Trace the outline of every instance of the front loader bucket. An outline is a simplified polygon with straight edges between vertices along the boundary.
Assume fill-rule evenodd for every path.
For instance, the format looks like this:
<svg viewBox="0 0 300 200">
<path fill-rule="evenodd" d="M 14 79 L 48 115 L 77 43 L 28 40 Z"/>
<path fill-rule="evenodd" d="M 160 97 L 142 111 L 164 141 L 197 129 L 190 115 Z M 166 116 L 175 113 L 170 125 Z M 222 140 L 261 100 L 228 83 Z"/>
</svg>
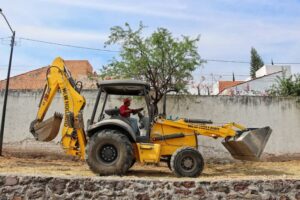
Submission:
<svg viewBox="0 0 300 200">
<path fill-rule="evenodd" d="M 249 130 L 242 133 L 241 135 L 233 137 L 229 139 L 225 139 L 221 142 L 225 147 L 235 159 L 241 160 L 258 161 L 264 149 L 267 142 L 272 131 L 273 130 L 269 127 L 265 127 L 263 128 L 253 129 L 249 129 Z"/>
<path fill-rule="evenodd" d="M 33 126 L 33 130 L 32 132 L 37 141 L 50 141 L 54 139 L 57 135 L 59 131 L 63 116 L 61 115 L 63 114 L 55 113 L 54 116 L 40 123 L 38 123 Z"/>
</svg>

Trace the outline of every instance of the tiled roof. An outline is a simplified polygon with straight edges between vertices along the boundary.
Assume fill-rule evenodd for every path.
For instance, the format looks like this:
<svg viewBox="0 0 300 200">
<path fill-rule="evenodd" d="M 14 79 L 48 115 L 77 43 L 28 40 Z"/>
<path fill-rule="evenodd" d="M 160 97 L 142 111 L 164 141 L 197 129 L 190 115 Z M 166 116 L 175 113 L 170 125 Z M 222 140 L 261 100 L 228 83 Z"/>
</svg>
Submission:
<svg viewBox="0 0 300 200">
<path fill-rule="evenodd" d="M 10 80 L 9 89 L 16 90 L 39 89 L 43 89 L 45 84 L 47 67 L 43 67 L 38 69 L 37 69 L 18 75 L 11 77 Z M 65 60 L 65 63 L 67 67 L 71 73 L 73 78 L 78 80 L 79 79 L 83 79 L 88 77 L 88 76 L 93 74 L 93 68 L 90 63 L 86 60 Z M 1 82 L 0 80 L 0 90 L 4 89 L 5 88 L 6 80 L 2 80 Z"/>
<path fill-rule="evenodd" d="M 219 81 L 219 93 L 220 93 L 227 88 L 229 88 L 244 82 L 245 81 Z"/>
</svg>

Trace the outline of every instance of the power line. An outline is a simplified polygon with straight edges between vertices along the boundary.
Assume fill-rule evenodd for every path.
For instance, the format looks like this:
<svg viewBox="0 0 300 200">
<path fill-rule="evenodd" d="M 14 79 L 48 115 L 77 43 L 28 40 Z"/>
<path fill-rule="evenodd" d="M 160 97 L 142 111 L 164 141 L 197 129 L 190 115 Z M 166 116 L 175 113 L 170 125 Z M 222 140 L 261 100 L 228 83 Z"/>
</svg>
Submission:
<svg viewBox="0 0 300 200">
<path fill-rule="evenodd" d="M 60 43 L 54 42 L 52 42 L 40 40 L 35 39 L 27 38 L 20 37 L 19 39 L 23 40 L 27 40 L 28 41 L 41 43 L 53 45 L 68 47 L 73 48 L 83 49 L 97 51 L 108 52 L 112 52 L 117 53 L 115 52 L 119 52 L 121 51 L 113 50 L 104 49 L 88 47 L 73 45 Z"/>
<path fill-rule="evenodd" d="M 250 63 L 249 61 L 244 61 L 230 60 L 214 59 L 203 59 L 204 61 L 213 62 L 231 63 L 247 64 L 251 64 Z M 300 62 L 275 62 L 277 63 L 273 62 L 273 64 L 284 65 L 284 64 L 289 65 L 300 65 Z M 272 63 L 267 63 L 270 64 Z"/>
<path fill-rule="evenodd" d="M 239 63 L 246 64 L 250 64 L 250 62 L 248 61 L 242 61 L 228 60 L 214 59 L 202 59 L 205 61 L 211 62 L 215 62 L 230 63 Z"/>
<path fill-rule="evenodd" d="M 65 47 L 81 49 L 97 51 L 105 52 L 118 53 L 122 51 L 117 50 L 113 50 L 97 48 L 88 47 L 76 45 L 67 44 L 63 43 L 53 42 L 42 40 L 35 39 L 22 37 L 19 37 L 20 40 L 24 40 L 34 42 L 46 44 L 51 45 L 63 46 Z M 227 63 L 246 64 L 250 64 L 250 62 L 249 61 L 235 60 L 214 59 L 203 59 L 204 61 L 209 62 L 214 62 Z M 300 62 L 279 62 L 273 64 L 279 64 L 284 65 L 282 64 L 293 65 L 300 65 Z M 1 39 L 10 38 L 8 37 L 2 37 L 4 38 L 0 38 Z M 271 64 L 270 62 L 269 64 Z"/>
<path fill-rule="evenodd" d="M 0 37 L 1 41 L 3 39 L 11 38 L 12 37 Z"/>
</svg>

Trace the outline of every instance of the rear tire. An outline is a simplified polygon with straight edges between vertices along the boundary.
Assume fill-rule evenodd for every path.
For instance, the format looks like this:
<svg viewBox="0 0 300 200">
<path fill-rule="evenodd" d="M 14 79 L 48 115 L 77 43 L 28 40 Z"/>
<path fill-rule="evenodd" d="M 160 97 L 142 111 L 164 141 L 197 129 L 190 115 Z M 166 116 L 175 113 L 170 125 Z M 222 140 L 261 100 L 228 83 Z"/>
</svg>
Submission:
<svg viewBox="0 0 300 200">
<path fill-rule="evenodd" d="M 203 171 L 204 165 L 204 161 L 202 156 L 199 151 L 193 148 L 189 147 L 184 147 L 176 150 L 173 154 L 171 158 L 170 165 L 171 163 L 171 168 L 174 174 L 179 177 L 198 177 L 201 173 Z"/>
<path fill-rule="evenodd" d="M 126 173 L 132 164 L 134 157 L 133 148 L 131 143 L 127 137 L 123 134 L 117 130 L 106 129 L 94 134 L 90 139 L 86 147 L 86 161 L 92 171 L 97 174 L 102 175 L 121 175 Z"/>
</svg>

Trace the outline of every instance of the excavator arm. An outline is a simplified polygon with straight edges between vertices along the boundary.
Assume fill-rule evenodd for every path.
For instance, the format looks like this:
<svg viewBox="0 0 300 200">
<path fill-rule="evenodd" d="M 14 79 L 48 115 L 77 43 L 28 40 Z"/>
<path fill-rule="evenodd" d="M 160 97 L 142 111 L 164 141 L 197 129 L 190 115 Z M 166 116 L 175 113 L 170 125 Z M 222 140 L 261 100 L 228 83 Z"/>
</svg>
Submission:
<svg viewBox="0 0 300 200">
<path fill-rule="evenodd" d="M 272 131 L 270 127 L 256 128 L 247 128 L 239 124 L 233 122 L 224 124 L 220 126 L 213 125 L 211 121 L 207 120 L 192 120 L 186 119 L 168 120 L 161 118 L 157 119 L 157 123 L 164 127 L 163 130 L 167 130 L 166 131 L 167 136 L 165 135 L 158 137 L 154 134 L 153 141 L 160 138 L 169 139 L 181 138 L 185 136 L 190 136 L 192 133 L 196 136 L 200 135 L 215 138 L 223 138 L 222 143 L 224 146 L 234 158 L 242 160 L 258 160 L 261 155 L 266 144 Z M 177 129 L 178 133 L 172 133 L 172 131 Z"/>
<path fill-rule="evenodd" d="M 64 119 L 61 143 L 67 154 L 78 156 L 82 159 L 84 159 L 86 140 L 82 114 L 85 104 L 85 99 L 81 94 L 80 96 L 81 85 L 76 84 L 70 73 L 66 67 L 62 58 L 58 57 L 53 62 L 47 69 L 46 82 L 42 97 L 39 106 L 36 118 L 31 124 L 30 129 L 31 132 L 38 141 L 49 141 L 54 139 L 57 135 L 60 129 L 60 125 L 62 120 L 62 114 L 56 113 L 50 119 L 44 120 L 44 118 L 54 98 L 58 91 L 62 94 L 64 102 Z"/>
</svg>

